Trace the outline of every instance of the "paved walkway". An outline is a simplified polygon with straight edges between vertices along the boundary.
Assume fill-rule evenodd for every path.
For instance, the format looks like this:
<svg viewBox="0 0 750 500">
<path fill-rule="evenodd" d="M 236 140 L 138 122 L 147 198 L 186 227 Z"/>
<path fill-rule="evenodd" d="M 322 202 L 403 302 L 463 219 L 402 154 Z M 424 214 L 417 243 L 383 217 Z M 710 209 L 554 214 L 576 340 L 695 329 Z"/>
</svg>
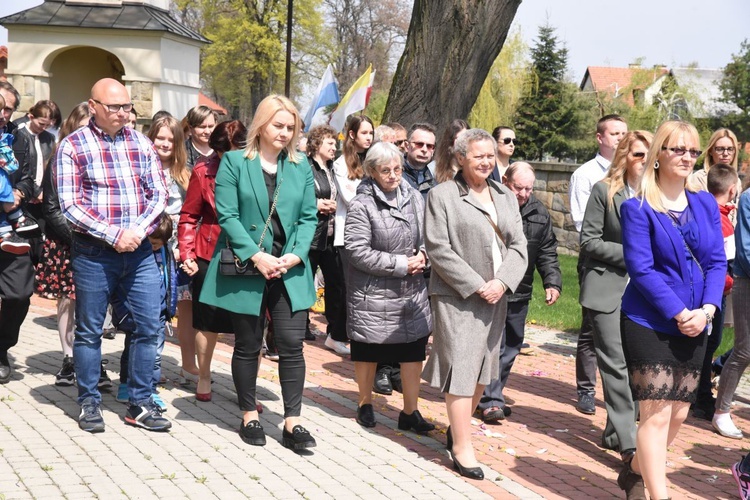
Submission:
<svg viewBox="0 0 750 500">
<path fill-rule="evenodd" d="M 401 407 L 400 395 L 375 397 L 378 426 L 366 431 L 353 420 L 356 407 L 356 386 L 353 380 L 353 363 L 323 348 L 322 337 L 305 345 L 308 372 L 303 414 L 306 424 L 318 441 L 318 447 L 299 455 L 280 446 L 282 408 L 275 364 L 264 360 L 258 394 L 265 410 L 261 417 L 270 441 L 263 449 L 246 445 L 236 436 L 240 419 L 230 371 L 231 337 L 218 346 L 214 364 L 213 402 L 197 403 L 191 390 L 176 386 L 180 348 L 169 342 L 164 352 L 163 368 L 168 382 L 161 394 L 167 403 L 173 424 L 171 433 L 152 433 L 123 424 L 124 406 L 114 400 L 115 389 L 102 397 L 107 432 L 92 436 L 77 428 L 76 388 L 56 388 L 53 380 L 61 362 L 53 302 L 35 298 L 18 345 L 10 352 L 14 371 L 11 382 L 0 387 L 0 498 L 284 498 L 450 498 L 622 498 L 615 482 L 620 458 L 597 447 L 605 416 L 599 391 L 596 416 L 585 416 L 574 411 L 574 336 L 530 327 L 529 340 L 537 347 L 535 356 L 519 356 L 506 393 L 514 402 L 512 416 L 501 425 L 476 427 L 477 450 L 487 481 L 468 481 L 456 475 L 444 447 L 447 418 L 440 393 L 423 385 L 421 413 L 439 427 L 429 438 L 396 430 L 396 420 Z M 737 492 L 728 467 L 741 456 L 745 441 L 730 440 L 713 433 L 708 422 L 689 419 L 667 456 L 674 498 L 736 498 Z M 119 370 L 122 335 L 103 343 L 103 351 L 113 380 Z M 738 425 L 750 431 L 747 390 L 744 386 L 736 412 Z"/>
</svg>

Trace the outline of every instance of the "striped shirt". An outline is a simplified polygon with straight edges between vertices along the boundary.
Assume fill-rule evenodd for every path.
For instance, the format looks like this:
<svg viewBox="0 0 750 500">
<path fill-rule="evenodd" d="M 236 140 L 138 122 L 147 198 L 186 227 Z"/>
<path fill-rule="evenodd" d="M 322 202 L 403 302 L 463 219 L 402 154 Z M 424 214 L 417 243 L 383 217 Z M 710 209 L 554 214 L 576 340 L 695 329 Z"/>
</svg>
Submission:
<svg viewBox="0 0 750 500">
<path fill-rule="evenodd" d="M 143 135 L 127 127 L 120 130 L 113 138 L 97 126 L 93 117 L 88 125 L 80 128 L 61 141 L 56 157 L 56 178 L 61 209 L 75 231 L 101 239 L 114 246 L 118 241 L 125 229 L 133 230 L 142 240 L 154 230 L 166 205 L 168 194 L 165 179 L 160 161 L 151 141 Z"/>
</svg>

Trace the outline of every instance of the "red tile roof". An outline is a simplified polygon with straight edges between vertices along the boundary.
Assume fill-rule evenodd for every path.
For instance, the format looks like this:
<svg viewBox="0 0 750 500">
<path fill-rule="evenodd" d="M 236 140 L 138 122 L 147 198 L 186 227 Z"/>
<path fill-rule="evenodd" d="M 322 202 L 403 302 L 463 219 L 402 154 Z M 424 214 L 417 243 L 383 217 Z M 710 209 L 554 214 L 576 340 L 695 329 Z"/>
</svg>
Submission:
<svg viewBox="0 0 750 500">
<path fill-rule="evenodd" d="M 8 51 L 7 47 L 3 45 L 4 46 L 0 46 L 0 59 L 4 58 L 7 59 L 8 57 Z"/>
<path fill-rule="evenodd" d="M 219 105 L 201 92 L 199 92 L 198 101 L 198 105 L 206 106 L 216 111 L 221 115 L 225 115 L 228 113 L 226 109 Z"/>
<path fill-rule="evenodd" d="M 627 90 L 627 94 L 624 98 L 627 103 L 632 106 L 634 103 L 632 89 L 628 89 L 632 82 L 633 76 L 639 73 L 647 75 L 644 82 L 636 87 L 642 89 L 654 82 L 660 77 L 668 73 L 667 69 L 663 67 L 650 68 L 632 67 L 623 68 L 619 67 L 598 67 L 588 66 L 581 85 L 581 89 L 589 78 L 595 92 L 606 92 L 616 97 L 621 96 Z"/>
</svg>

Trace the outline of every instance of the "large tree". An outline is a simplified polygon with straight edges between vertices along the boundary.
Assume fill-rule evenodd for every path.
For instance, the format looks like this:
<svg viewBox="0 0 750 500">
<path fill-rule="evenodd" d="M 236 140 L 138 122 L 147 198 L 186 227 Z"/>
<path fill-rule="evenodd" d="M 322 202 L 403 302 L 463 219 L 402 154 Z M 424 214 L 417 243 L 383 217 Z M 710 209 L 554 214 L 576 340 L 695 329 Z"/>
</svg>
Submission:
<svg viewBox="0 0 750 500">
<path fill-rule="evenodd" d="M 466 118 L 474 104 L 493 62 L 501 50 L 511 24 L 521 0 L 415 0 L 405 48 L 394 77 L 384 115 L 384 121 L 397 121 L 407 125 L 420 121 L 429 121 L 441 127 L 447 125 L 453 118 Z"/>
<path fill-rule="evenodd" d="M 723 77 L 719 83 L 724 102 L 736 105 L 740 111 L 727 117 L 727 123 L 734 128 L 742 142 L 750 141 L 750 42 L 746 39 L 741 45 L 740 53 L 732 55 L 732 59 L 724 69 Z"/>
</svg>

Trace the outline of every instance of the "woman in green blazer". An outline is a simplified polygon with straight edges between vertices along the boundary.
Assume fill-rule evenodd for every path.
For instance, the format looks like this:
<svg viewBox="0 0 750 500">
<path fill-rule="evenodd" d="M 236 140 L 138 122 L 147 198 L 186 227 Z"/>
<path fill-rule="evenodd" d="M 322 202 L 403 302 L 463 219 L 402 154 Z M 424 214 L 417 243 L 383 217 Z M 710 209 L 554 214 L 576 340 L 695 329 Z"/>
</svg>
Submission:
<svg viewBox="0 0 750 500">
<path fill-rule="evenodd" d="M 632 459 L 636 446 L 636 420 L 638 408 L 632 397 L 620 332 L 620 307 L 622 296 L 628 281 L 623 252 L 620 209 L 623 202 L 634 195 L 643 173 L 647 153 L 653 137 L 651 133 L 644 131 L 632 131 L 623 136 L 618 145 L 609 171 L 605 179 L 594 185 L 586 208 L 581 231 L 581 252 L 584 270 L 580 290 L 580 304 L 590 311 L 594 330 L 594 342 L 607 412 L 607 422 L 601 439 L 602 447 L 620 452 L 623 462 Z"/>
<path fill-rule="evenodd" d="M 227 152 L 223 157 L 216 178 L 216 210 L 222 231 L 206 276 L 200 298 L 201 302 L 223 308 L 231 312 L 235 335 L 235 345 L 232 362 L 232 373 L 243 417 L 239 434 L 246 443 L 264 446 L 267 441 L 256 410 L 256 379 L 265 323 L 265 310 L 269 311 L 273 320 L 275 339 L 279 353 L 279 375 L 284 405 L 284 426 L 281 443 L 287 448 L 300 449 L 316 446 L 315 439 L 299 424 L 305 375 L 303 344 L 308 309 L 315 301 L 313 279 L 308 260 L 308 254 L 317 222 L 317 210 L 312 171 L 305 157 L 294 150 L 301 124 L 298 111 L 288 98 L 272 94 L 261 101 L 249 130 L 245 150 Z M 227 276 L 219 273 L 219 255 L 229 242 L 236 257 L 242 261 L 249 261 L 260 273 L 253 275 Z"/>
</svg>

